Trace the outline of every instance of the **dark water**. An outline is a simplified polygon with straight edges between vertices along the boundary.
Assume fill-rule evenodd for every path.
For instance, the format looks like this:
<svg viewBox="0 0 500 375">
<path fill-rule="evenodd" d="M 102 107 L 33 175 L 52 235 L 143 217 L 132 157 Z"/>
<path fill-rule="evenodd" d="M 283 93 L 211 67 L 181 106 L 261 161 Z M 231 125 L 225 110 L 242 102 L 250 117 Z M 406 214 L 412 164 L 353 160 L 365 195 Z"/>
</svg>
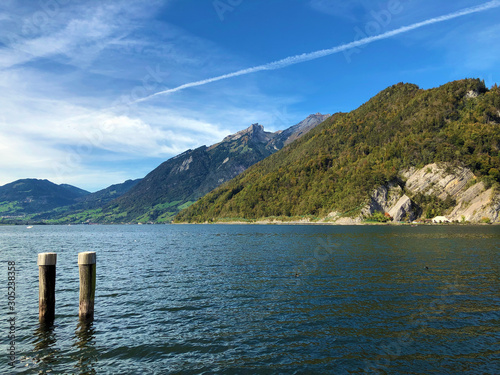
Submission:
<svg viewBox="0 0 500 375">
<path fill-rule="evenodd" d="M 500 227 L 486 226 L 475 227 L 449 226 L 420 227 L 248 226 L 76 226 L 0 227 L 0 374 L 43 374 L 350 374 L 373 373 L 402 374 L 500 374 Z M 38 322 L 38 281 L 37 252 L 57 251 L 56 318 L 54 327 L 41 327 Z M 96 315 L 93 324 L 80 324 L 78 318 L 78 277 L 77 252 L 97 251 Z M 9 366 L 9 312 L 7 302 L 7 269 L 9 260 L 16 263 L 15 367 Z"/>
</svg>

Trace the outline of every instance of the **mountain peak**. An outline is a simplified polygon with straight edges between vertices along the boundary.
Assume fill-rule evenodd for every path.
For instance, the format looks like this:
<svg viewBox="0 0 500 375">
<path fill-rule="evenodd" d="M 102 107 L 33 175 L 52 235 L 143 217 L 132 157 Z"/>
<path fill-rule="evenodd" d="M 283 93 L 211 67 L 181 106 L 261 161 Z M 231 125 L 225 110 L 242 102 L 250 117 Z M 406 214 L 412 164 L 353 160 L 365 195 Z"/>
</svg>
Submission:
<svg viewBox="0 0 500 375">
<path fill-rule="evenodd" d="M 247 128 L 236 133 L 228 136 L 224 138 L 222 142 L 229 142 L 237 140 L 243 137 L 248 135 L 252 139 L 262 142 L 267 142 L 273 133 L 264 131 L 264 127 L 258 123 L 254 123 Z"/>
<path fill-rule="evenodd" d="M 272 142 L 275 147 L 279 149 L 289 144 L 303 135 L 324 121 L 332 115 L 328 114 L 324 115 L 320 113 L 310 115 L 305 119 L 299 123 L 279 133 L 279 134 Z"/>
</svg>

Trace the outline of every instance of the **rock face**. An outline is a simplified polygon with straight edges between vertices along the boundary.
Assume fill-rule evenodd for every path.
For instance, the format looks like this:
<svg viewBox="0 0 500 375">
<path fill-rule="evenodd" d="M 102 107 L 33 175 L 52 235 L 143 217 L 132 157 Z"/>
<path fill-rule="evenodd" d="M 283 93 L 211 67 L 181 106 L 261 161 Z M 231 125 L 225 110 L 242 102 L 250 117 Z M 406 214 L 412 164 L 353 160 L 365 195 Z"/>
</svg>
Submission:
<svg viewBox="0 0 500 375">
<path fill-rule="evenodd" d="M 447 196 L 455 197 L 459 192 L 461 192 L 468 182 L 475 177 L 474 175 L 469 169 L 461 167 L 453 167 L 449 164 L 444 164 L 440 166 L 436 164 L 430 164 L 419 170 L 413 173 L 408 179 L 406 183 L 406 188 L 413 193 L 422 193 L 428 195 L 435 195 L 443 200 L 447 198 Z"/>
<path fill-rule="evenodd" d="M 414 194 L 421 193 L 430 196 L 436 196 L 443 201 L 448 198 L 455 202 L 454 206 L 446 212 L 446 217 L 451 221 L 461 221 L 480 222 L 485 219 L 489 219 L 492 223 L 498 221 L 500 206 L 500 195 L 492 189 L 487 189 L 482 182 L 476 183 L 476 177 L 469 169 L 461 167 L 454 167 L 450 164 L 444 163 L 441 165 L 431 164 L 412 174 L 408 179 L 406 185 L 406 190 Z"/>
<path fill-rule="evenodd" d="M 393 206 L 395 206 L 403 194 L 403 190 L 398 184 L 394 183 L 389 183 L 389 184 L 381 186 L 374 190 L 370 198 L 370 202 L 364 207 L 362 211 L 362 215 L 366 217 L 372 215 L 376 212 L 382 212 L 384 213 L 390 211 Z"/>
<path fill-rule="evenodd" d="M 370 198 L 370 202 L 361 210 L 361 217 L 368 217 L 372 215 L 376 212 L 387 213 L 392 217 L 394 221 L 400 221 L 407 220 L 412 221 L 418 218 L 420 210 L 416 205 L 404 192 L 403 188 L 397 183 L 393 182 L 385 185 L 383 185 L 374 190 Z"/>
<path fill-rule="evenodd" d="M 394 221 L 401 221 L 405 220 L 410 221 L 417 219 L 418 215 L 418 211 L 415 206 L 415 205 L 408 196 L 404 195 L 389 209 L 388 214 L 392 217 Z"/>
<path fill-rule="evenodd" d="M 257 123 L 253 124 L 248 128 L 231 135 L 225 137 L 221 143 L 229 142 L 235 141 L 245 136 L 249 136 L 251 140 L 256 141 L 262 143 L 266 143 L 275 137 L 275 133 L 269 132 L 265 132 L 263 126 Z M 216 147 L 219 143 L 210 148 Z"/>
<path fill-rule="evenodd" d="M 493 189 L 486 189 L 483 183 L 481 182 L 474 185 L 462 193 L 457 200 L 457 204 L 448 216 L 449 220 L 479 222 L 485 218 L 487 218 L 492 222 L 499 222 L 500 202 L 500 195 L 494 193 Z"/>
<path fill-rule="evenodd" d="M 452 206 L 443 213 L 449 221 L 466 221 L 477 223 L 487 219 L 491 222 L 500 222 L 500 193 L 496 192 L 492 188 L 486 189 L 485 185 L 481 182 L 476 183 L 476 176 L 467 168 L 454 166 L 449 163 L 434 164 L 427 165 L 421 169 L 414 168 L 400 172 L 401 180 L 399 184 L 394 182 L 381 186 L 374 190 L 367 205 L 363 208 L 359 217 L 355 218 L 358 222 L 362 217 L 368 217 L 377 212 L 388 213 L 396 221 L 414 221 L 422 216 L 422 208 L 414 201 L 419 195 L 444 201 L 453 202 Z"/>
</svg>

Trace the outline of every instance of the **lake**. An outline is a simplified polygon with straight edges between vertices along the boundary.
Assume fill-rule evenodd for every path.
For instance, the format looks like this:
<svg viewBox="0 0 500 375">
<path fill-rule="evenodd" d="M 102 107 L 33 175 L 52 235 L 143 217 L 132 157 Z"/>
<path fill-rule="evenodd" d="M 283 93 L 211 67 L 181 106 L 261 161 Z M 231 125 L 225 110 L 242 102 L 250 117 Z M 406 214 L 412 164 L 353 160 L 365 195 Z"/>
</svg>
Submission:
<svg viewBox="0 0 500 375">
<path fill-rule="evenodd" d="M 365 373 L 398 374 L 500 374 L 500 226 L 417 226 L 165 225 L 82 226 L 0 226 L 0 374 L 361 374 Z M 38 275 L 37 254 L 41 252 L 57 252 L 56 317 L 53 327 L 41 327 L 38 321 Z M 78 317 L 79 284 L 77 254 L 84 251 L 97 251 L 97 284 L 94 322 L 80 325 Z M 15 262 L 15 309 L 11 311 L 8 304 L 8 262 Z M 15 364 L 10 366 L 9 339 L 11 317 L 15 317 Z"/>
</svg>

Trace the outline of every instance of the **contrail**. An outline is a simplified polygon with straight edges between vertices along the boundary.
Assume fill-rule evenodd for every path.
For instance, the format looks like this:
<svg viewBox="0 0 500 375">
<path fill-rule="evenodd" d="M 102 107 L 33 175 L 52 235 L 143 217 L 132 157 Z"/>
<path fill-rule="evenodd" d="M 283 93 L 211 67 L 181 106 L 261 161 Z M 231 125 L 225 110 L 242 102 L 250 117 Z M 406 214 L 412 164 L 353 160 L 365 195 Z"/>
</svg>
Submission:
<svg viewBox="0 0 500 375">
<path fill-rule="evenodd" d="M 143 98 L 136 100 L 134 103 L 144 102 L 156 96 L 173 93 L 189 88 L 205 85 L 214 82 L 261 71 L 281 69 L 293 65 L 327 56 L 365 45 L 401 34 L 430 25 L 447 21 L 460 17 L 500 7 L 500 0 L 494 0 L 481 5 L 464 9 L 459 11 L 406 26 L 374 36 L 369 37 L 331 48 L 292 56 L 269 63 L 210 78 L 185 84 L 174 88 L 158 92 Z"/>
</svg>

